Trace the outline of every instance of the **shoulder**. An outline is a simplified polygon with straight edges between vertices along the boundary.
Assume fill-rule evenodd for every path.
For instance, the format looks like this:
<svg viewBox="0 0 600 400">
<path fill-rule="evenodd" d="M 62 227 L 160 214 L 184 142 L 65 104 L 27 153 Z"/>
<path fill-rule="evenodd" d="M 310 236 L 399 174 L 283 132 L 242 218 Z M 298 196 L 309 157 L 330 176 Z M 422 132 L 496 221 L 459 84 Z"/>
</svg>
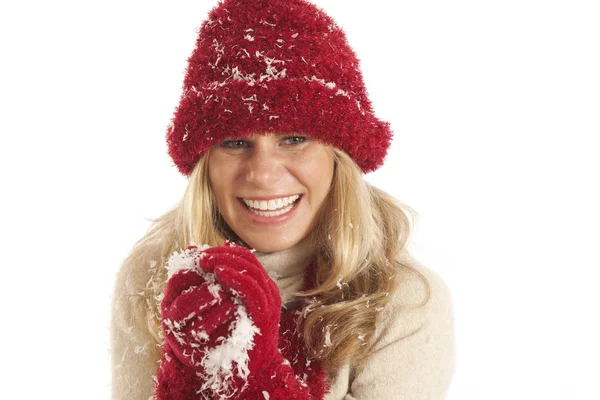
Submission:
<svg viewBox="0 0 600 400">
<path fill-rule="evenodd" d="M 114 326 L 123 325 L 129 330 L 134 325 L 140 329 L 149 330 L 148 324 L 150 318 L 155 328 L 160 326 L 160 301 L 166 277 L 166 270 L 159 261 L 151 258 L 135 259 L 128 258 L 122 264 L 116 275 L 113 287 L 111 321 Z M 158 340 L 161 333 L 159 328 L 152 332 L 146 332 Z"/>
<path fill-rule="evenodd" d="M 374 348 L 380 348 L 395 340 L 401 339 L 423 329 L 437 332 L 430 332 L 434 334 L 452 335 L 453 327 L 453 306 L 451 290 L 447 284 L 439 274 L 407 255 L 398 258 L 399 264 L 397 272 L 394 277 L 395 283 L 395 290 L 391 293 L 389 302 L 380 313 L 375 337 Z"/>
<path fill-rule="evenodd" d="M 398 398 L 398 393 L 402 393 L 403 399 L 441 399 L 445 397 L 455 370 L 455 353 L 454 330 L 451 294 L 448 286 L 439 274 L 412 259 L 400 260 L 395 280 L 395 289 L 390 295 L 390 299 L 383 309 L 379 311 L 375 334 L 371 342 L 368 356 L 351 370 L 352 384 L 352 394 L 357 398 L 373 399 Z"/>
</svg>

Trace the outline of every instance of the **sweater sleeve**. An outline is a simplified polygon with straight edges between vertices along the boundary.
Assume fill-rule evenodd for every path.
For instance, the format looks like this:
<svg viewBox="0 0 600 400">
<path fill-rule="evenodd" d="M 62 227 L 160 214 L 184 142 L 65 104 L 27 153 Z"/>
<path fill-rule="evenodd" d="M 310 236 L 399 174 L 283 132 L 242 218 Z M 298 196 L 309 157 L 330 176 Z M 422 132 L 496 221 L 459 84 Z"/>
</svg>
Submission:
<svg viewBox="0 0 600 400">
<path fill-rule="evenodd" d="M 418 274 L 408 268 L 398 275 L 398 289 L 386 307 L 381 311 L 380 320 L 374 339 L 371 355 L 365 363 L 354 370 L 350 377 L 349 391 L 342 399 L 347 400 L 391 399 L 400 400 L 445 400 L 452 379 L 455 367 L 455 349 L 453 309 L 450 290 L 439 275 L 419 265 L 418 270 L 427 277 L 431 290 L 431 298 L 425 306 L 413 309 L 409 306 L 423 303 L 427 298 L 427 288 Z"/>
<path fill-rule="evenodd" d="M 141 293 L 149 277 L 145 271 L 135 270 L 131 265 L 123 265 L 117 276 L 113 294 L 110 327 L 111 346 L 112 400 L 148 400 L 153 399 L 153 384 L 161 354 L 161 350 L 156 341 L 150 334 L 146 324 L 146 320 L 149 310 L 145 296 Z"/>
</svg>

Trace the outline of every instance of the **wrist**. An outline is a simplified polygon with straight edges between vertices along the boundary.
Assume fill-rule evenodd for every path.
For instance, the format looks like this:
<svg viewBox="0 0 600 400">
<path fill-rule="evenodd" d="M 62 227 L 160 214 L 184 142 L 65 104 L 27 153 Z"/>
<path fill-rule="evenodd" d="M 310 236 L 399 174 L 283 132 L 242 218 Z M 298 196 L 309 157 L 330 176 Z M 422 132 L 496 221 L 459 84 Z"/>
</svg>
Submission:
<svg viewBox="0 0 600 400">
<path fill-rule="evenodd" d="M 309 392 L 308 386 L 300 377 L 296 376 L 290 362 L 286 359 L 278 352 L 276 356 L 269 365 L 258 373 L 254 375 L 249 376 L 248 380 L 241 393 L 240 399 L 252 399 L 289 400 L 312 399 Z"/>
</svg>

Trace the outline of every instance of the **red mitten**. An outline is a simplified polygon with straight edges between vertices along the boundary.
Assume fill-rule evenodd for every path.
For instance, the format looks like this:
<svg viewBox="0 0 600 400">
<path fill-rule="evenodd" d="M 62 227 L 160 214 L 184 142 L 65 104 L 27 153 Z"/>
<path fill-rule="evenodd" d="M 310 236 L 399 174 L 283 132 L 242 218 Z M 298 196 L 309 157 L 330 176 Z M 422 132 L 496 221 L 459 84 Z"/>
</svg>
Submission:
<svg viewBox="0 0 600 400">
<path fill-rule="evenodd" d="M 167 265 L 169 276 L 161 305 L 162 319 L 162 327 L 165 339 L 161 364 L 158 369 L 155 387 L 155 397 L 160 400 L 187 400 L 197 398 L 213 398 L 210 386 L 213 382 L 203 378 L 210 374 L 210 367 L 206 352 L 217 347 L 221 338 L 227 335 L 233 316 L 234 302 L 224 294 L 220 286 L 215 280 L 214 274 L 206 274 L 199 266 L 200 259 L 204 256 L 202 251 L 195 246 L 190 246 L 180 254 L 176 253 L 171 256 Z"/>
<path fill-rule="evenodd" d="M 313 396 L 303 377 L 297 378 L 293 369 L 278 350 L 281 301 L 278 289 L 254 255 L 247 249 L 237 246 L 225 246 L 200 250 L 195 246 L 188 247 L 182 255 L 175 254 L 169 261 L 170 276 L 162 303 L 162 327 L 165 334 L 164 352 L 158 372 L 155 393 L 158 400 L 187 400 L 196 398 L 217 399 L 223 398 L 242 399 L 300 399 L 319 398 L 323 396 Z"/>
</svg>

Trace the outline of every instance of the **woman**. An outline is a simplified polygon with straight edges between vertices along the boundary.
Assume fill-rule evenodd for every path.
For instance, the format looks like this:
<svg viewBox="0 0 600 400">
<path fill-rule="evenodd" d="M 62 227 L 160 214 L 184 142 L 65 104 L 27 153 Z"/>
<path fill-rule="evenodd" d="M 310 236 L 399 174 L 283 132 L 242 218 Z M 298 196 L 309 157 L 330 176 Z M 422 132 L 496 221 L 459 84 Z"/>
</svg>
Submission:
<svg viewBox="0 0 600 400">
<path fill-rule="evenodd" d="M 363 174 L 380 167 L 391 141 L 390 125 L 374 117 L 356 58 L 342 31 L 328 15 L 304 0 L 225 0 L 212 10 L 202 27 L 186 73 L 182 98 L 167 133 L 169 153 L 179 171 L 190 180 L 181 204 L 154 222 L 149 232 L 137 243 L 119 271 L 115 288 L 112 325 L 113 399 L 361 399 L 444 399 L 454 372 L 453 320 L 450 293 L 439 276 L 411 259 L 406 247 L 413 211 L 363 180 Z"/>
</svg>

